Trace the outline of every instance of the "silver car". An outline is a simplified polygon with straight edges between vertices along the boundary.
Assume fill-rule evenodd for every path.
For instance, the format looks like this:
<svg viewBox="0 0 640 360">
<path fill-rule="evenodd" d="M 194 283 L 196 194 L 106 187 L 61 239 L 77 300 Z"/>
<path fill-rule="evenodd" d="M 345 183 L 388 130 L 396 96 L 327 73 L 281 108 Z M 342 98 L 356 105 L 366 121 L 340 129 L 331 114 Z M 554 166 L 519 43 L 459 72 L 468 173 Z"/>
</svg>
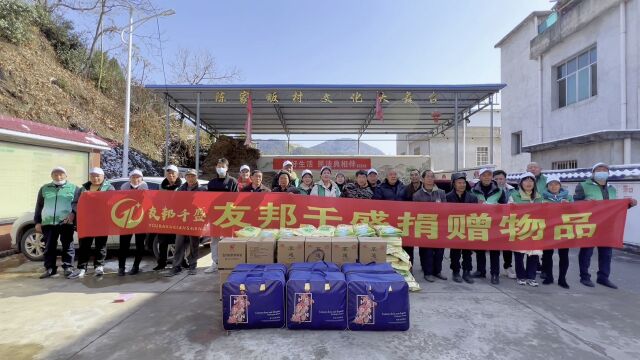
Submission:
<svg viewBox="0 0 640 360">
<path fill-rule="evenodd" d="M 25 213 L 13 222 L 10 233 L 12 241 L 12 247 L 17 249 L 25 255 L 29 259 L 35 261 L 42 261 L 44 258 L 44 253 L 45 245 L 42 234 L 35 233 L 34 212 L 30 211 Z M 156 258 L 159 256 L 159 243 L 156 234 L 149 234 L 146 240 L 146 248 L 152 250 Z M 161 182 L 165 179 L 161 177 L 145 177 L 144 181 L 148 184 L 149 190 L 159 190 Z M 117 249 L 119 246 L 119 235 L 109 235 L 107 245 L 107 249 Z M 121 185 L 129 181 L 129 178 L 117 178 L 110 181 L 115 189 L 119 189 Z M 173 258 L 174 251 L 175 249 L 174 244 L 169 244 L 167 257 L 170 263 Z M 74 233 L 74 243 L 77 249 L 78 245 L 77 233 Z M 199 180 L 200 185 L 206 186 L 209 181 L 203 180 Z M 208 242 L 209 238 L 203 238 L 202 243 Z M 130 245 L 135 248 L 134 244 Z"/>
</svg>

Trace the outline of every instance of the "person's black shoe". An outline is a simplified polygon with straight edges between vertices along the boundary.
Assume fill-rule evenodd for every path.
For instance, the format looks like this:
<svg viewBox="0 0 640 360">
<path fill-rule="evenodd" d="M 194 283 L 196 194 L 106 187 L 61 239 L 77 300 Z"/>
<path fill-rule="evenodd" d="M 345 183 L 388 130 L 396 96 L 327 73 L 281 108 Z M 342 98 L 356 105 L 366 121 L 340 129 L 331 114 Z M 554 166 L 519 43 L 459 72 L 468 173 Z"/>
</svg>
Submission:
<svg viewBox="0 0 640 360">
<path fill-rule="evenodd" d="M 457 283 L 462 283 L 462 278 L 459 273 L 454 273 L 452 277 L 453 281 Z"/>
<path fill-rule="evenodd" d="M 136 275 L 140 272 L 139 267 L 134 265 L 130 270 L 128 273 L 128 275 Z"/>
<path fill-rule="evenodd" d="M 45 272 L 40 275 L 39 279 L 45 279 L 53 276 L 56 274 L 56 270 L 52 269 L 46 269 Z"/>
<path fill-rule="evenodd" d="M 118 271 L 118 276 L 125 276 L 125 268 L 119 268 Z"/>
<path fill-rule="evenodd" d="M 462 278 L 465 282 L 469 284 L 473 284 L 474 282 L 469 271 L 464 271 L 462 277 Z"/>
<path fill-rule="evenodd" d="M 590 287 L 595 287 L 595 284 L 589 279 L 581 279 L 580 282 L 582 284 L 585 286 Z"/>
<path fill-rule="evenodd" d="M 166 265 L 164 265 L 158 264 L 157 266 L 153 268 L 153 271 L 161 271 L 165 269 L 166 267 Z"/>
<path fill-rule="evenodd" d="M 543 285 L 547 285 L 552 284 L 554 283 L 554 279 L 549 277 L 545 277 L 542 283 Z"/>
<path fill-rule="evenodd" d="M 618 289 L 617 285 L 616 285 L 608 279 L 598 279 L 597 282 L 599 284 L 612 289 Z"/>
<path fill-rule="evenodd" d="M 183 259 L 180 265 L 182 266 L 180 267 L 186 269 L 190 268 L 190 267 L 186 259 Z"/>
<path fill-rule="evenodd" d="M 565 279 L 559 279 L 558 281 L 558 285 L 563 288 L 565 289 L 569 289 L 570 287 L 566 281 Z"/>
<path fill-rule="evenodd" d="M 481 271 L 477 271 L 470 275 L 474 278 L 486 278 L 486 273 L 480 272 Z"/>
<path fill-rule="evenodd" d="M 547 274 L 545 272 L 541 272 L 540 275 L 540 279 L 546 280 L 545 279 L 547 278 Z"/>
<path fill-rule="evenodd" d="M 491 275 L 491 284 L 496 285 L 498 285 L 500 281 L 499 280 L 499 275 Z"/>
<path fill-rule="evenodd" d="M 190 268 L 188 271 L 188 275 L 197 275 L 197 269 L 195 268 Z"/>
<path fill-rule="evenodd" d="M 445 282 L 448 278 L 440 273 L 436 274 L 433 276 L 441 280 L 445 280 Z"/>
</svg>

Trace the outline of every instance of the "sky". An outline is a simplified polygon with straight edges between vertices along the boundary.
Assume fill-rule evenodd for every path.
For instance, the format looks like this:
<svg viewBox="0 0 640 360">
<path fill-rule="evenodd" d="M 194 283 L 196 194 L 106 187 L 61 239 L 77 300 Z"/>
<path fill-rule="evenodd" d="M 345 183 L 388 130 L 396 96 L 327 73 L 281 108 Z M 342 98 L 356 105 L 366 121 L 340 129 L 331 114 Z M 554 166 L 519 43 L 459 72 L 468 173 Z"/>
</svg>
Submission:
<svg viewBox="0 0 640 360">
<path fill-rule="evenodd" d="M 500 82 L 500 51 L 493 46 L 532 11 L 549 9 L 554 4 L 548 0 L 335 0 L 311 1 L 277 0 L 265 1 L 235 0 L 231 1 L 191 0 L 176 1 L 150 0 L 157 9 L 174 9 L 175 15 L 160 18 L 159 24 L 162 42 L 162 57 L 158 47 L 139 49 L 154 65 L 147 83 L 165 83 L 161 64 L 164 59 L 166 77 L 171 78 L 169 64 L 180 48 L 203 49 L 213 54 L 221 70 L 237 68 L 242 76 L 233 83 L 259 84 L 471 84 Z M 157 39 L 158 25 L 154 19 L 140 26 L 135 33 Z M 373 142 L 369 143 L 388 154 L 395 154 L 395 141 Z M 93 26 L 94 18 L 88 14 L 73 20 L 88 29 Z M 301 142 L 304 138 L 325 139 L 317 135 L 293 137 L 292 141 L 310 147 L 318 142 Z M 370 139 L 395 139 L 394 135 L 370 135 Z"/>
</svg>

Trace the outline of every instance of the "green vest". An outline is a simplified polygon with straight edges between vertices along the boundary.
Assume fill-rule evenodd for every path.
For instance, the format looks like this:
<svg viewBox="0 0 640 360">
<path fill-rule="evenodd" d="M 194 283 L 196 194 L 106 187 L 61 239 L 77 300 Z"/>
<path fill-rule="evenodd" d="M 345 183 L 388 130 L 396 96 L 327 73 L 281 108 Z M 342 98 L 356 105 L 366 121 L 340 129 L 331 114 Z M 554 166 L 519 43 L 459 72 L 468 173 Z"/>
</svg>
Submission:
<svg viewBox="0 0 640 360">
<path fill-rule="evenodd" d="M 480 191 L 476 191 L 472 190 L 471 192 L 481 201 L 486 203 L 487 204 L 498 204 L 498 202 L 503 193 L 503 189 L 499 189 L 499 191 L 485 199 L 485 198 L 484 194 Z"/>
<path fill-rule="evenodd" d="M 522 197 L 522 193 L 519 191 L 515 191 L 511 194 L 511 198 L 512 198 L 514 203 L 518 204 L 527 203 L 544 203 L 543 199 L 540 195 L 540 194 L 536 192 L 536 196 L 532 201 L 528 200 L 524 200 Z"/>
<path fill-rule="evenodd" d="M 547 188 L 547 177 L 543 174 L 541 174 L 539 178 L 536 181 L 536 190 L 538 194 L 542 194 Z"/>
<path fill-rule="evenodd" d="M 585 194 L 585 200 L 604 200 L 601 190 L 601 186 L 591 179 L 590 179 L 580 183 L 583 189 Z M 613 200 L 617 198 L 617 192 L 614 186 L 607 183 L 607 190 L 609 194 L 609 199 Z"/>
<path fill-rule="evenodd" d="M 42 211 L 42 225 L 57 225 L 67 217 L 72 212 L 72 208 L 71 204 L 74 198 L 75 192 L 77 188 L 74 184 L 67 182 L 64 186 L 57 187 L 52 183 L 44 185 L 41 190 L 44 201 L 44 205 Z"/>
</svg>

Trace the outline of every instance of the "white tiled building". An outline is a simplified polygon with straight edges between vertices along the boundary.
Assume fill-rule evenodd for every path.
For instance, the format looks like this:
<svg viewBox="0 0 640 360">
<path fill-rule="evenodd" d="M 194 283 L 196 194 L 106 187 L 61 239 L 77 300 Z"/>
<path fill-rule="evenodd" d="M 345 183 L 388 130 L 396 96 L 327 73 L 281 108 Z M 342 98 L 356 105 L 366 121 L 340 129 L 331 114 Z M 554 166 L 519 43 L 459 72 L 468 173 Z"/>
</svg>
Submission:
<svg viewBox="0 0 640 360">
<path fill-rule="evenodd" d="M 640 58 L 640 0 L 559 0 L 552 11 L 533 12 L 495 45 L 501 50 L 501 80 L 508 85 L 502 92 L 502 109 L 505 121 L 502 125 L 502 166 L 509 171 L 522 171 L 529 161 L 536 161 L 545 169 L 561 169 L 587 167 L 599 161 L 615 164 L 640 163 L 640 122 L 638 108 L 640 101 Z"/>
</svg>

